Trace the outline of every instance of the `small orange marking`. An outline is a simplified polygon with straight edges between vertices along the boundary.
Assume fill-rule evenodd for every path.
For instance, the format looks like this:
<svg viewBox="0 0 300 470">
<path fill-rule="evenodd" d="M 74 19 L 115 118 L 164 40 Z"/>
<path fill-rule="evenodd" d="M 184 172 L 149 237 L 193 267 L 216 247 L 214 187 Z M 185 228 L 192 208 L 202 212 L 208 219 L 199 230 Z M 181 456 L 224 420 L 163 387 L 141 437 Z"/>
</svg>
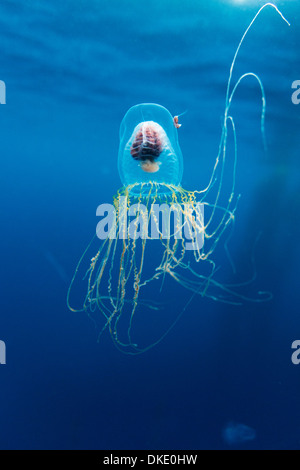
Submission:
<svg viewBox="0 0 300 470">
<path fill-rule="evenodd" d="M 177 129 L 181 127 L 181 123 L 180 125 L 178 121 L 178 116 L 174 116 L 173 121 L 174 125 Z"/>
</svg>

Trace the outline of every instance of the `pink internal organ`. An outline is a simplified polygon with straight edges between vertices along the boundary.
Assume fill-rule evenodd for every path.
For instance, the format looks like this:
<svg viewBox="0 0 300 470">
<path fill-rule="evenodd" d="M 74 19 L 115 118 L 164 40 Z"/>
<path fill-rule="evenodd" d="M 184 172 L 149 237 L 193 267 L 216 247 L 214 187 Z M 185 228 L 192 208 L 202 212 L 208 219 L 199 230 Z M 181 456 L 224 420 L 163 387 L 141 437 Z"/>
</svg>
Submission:
<svg viewBox="0 0 300 470">
<path fill-rule="evenodd" d="M 140 128 L 136 134 L 135 138 L 131 147 L 130 152 L 134 159 L 140 161 L 141 167 L 145 172 L 152 173 L 159 171 L 159 163 L 156 162 L 163 149 L 163 145 L 158 131 L 154 127 L 150 125 L 146 126 L 145 125 Z"/>
</svg>

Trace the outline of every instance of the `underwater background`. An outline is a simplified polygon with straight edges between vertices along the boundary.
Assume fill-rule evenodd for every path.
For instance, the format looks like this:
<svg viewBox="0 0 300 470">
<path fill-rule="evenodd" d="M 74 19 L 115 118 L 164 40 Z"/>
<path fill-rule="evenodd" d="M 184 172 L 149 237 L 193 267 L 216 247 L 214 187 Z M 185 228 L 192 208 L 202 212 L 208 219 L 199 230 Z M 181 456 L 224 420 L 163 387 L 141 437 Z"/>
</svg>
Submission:
<svg viewBox="0 0 300 470">
<path fill-rule="evenodd" d="M 300 4 L 298 0 L 275 2 L 292 26 L 288 27 L 271 7 L 264 10 L 245 39 L 234 70 L 234 81 L 245 72 L 256 72 L 264 84 L 267 103 L 265 128 L 269 151 L 264 152 L 260 130 L 261 95 L 255 80 L 245 80 L 236 94 L 232 110 L 236 123 L 238 152 L 236 194 L 241 194 L 236 215 L 236 228 L 228 246 L 237 271 L 228 282 L 240 282 L 251 277 L 251 251 L 259 233 L 255 251 L 257 277 L 249 287 L 249 297 L 260 291 L 272 291 L 273 299 L 267 303 L 247 302 L 237 306 L 199 297 L 193 299 L 181 319 L 159 345 L 139 356 L 125 356 L 115 348 L 107 330 L 97 343 L 98 331 L 85 313 L 72 313 L 66 306 L 67 290 L 79 258 L 93 235 L 97 224 L 96 209 L 100 203 L 110 203 L 121 184 L 117 168 L 120 123 L 127 110 L 136 103 L 151 102 L 165 106 L 173 116 L 187 111 L 180 119 L 179 140 L 184 160 L 183 188 L 192 190 L 207 187 L 218 150 L 229 70 L 239 40 L 263 1 L 211 0 L 126 0 L 0 0 L 0 79 L 6 83 L 6 105 L 1 107 L 0 153 L 1 157 L 1 284 L 0 339 L 6 343 L 7 365 L 0 365 L 0 448 L 5 449 L 292 449 L 300 447 L 300 366 L 291 362 L 291 342 L 300 339 L 299 295 L 300 185 L 300 105 L 292 104 L 292 81 L 299 80 Z M 180 292 L 174 289 L 168 299 L 167 322 L 176 316 Z M 222 267 L 226 257 L 222 252 L 216 262 Z M 149 337 L 155 335 L 155 324 L 150 324 Z"/>
</svg>

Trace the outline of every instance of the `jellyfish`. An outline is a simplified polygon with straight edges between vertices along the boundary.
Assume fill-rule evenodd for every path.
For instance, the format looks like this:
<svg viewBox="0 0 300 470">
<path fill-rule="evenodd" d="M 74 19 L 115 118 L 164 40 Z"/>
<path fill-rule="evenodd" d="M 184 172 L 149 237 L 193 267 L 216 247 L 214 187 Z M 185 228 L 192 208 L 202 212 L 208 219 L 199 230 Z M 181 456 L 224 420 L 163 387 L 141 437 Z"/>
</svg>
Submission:
<svg viewBox="0 0 300 470">
<path fill-rule="evenodd" d="M 226 444 L 230 446 L 238 445 L 248 441 L 253 441 L 256 437 L 256 431 L 252 428 L 245 424 L 235 422 L 231 421 L 225 427 L 222 432 L 222 436 Z"/>
<path fill-rule="evenodd" d="M 116 347 L 126 354 L 138 354 L 147 350 L 161 341 L 180 318 L 195 296 L 235 304 L 250 301 L 260 302 L 270 299 L 270 293 L 260 291 L 251 298 L 242 290 L 251 280 L 230 285 L 218 280 L 218 261 L 216 257 L 216 248 L 221 245 L 227 254 L 227 240 L 234 223 L 239 196 L 235 192 L 237 153 L 236 133 L 234 120 L 230 113 L 231 104 L 237 88 L 246 77 L 252 77 L 257 81 L 262 96 L 261 119 L 261 132 L 264 140 L 265 92 L 260 78 L 252 72 L 245 73 L 232 86 L 232 74 L 239 50 L 249 30 L 262 10 L 268 6 L 274 8 L 284 21 L 289 24 L 274 4 L 268 3 L 259 10 L 244 33 L 233 58 L 228 79 L 222 129 L 218 153 L 213 165 L 211 176 L 206 187 L 202 189 L 187 190 L 181 186 L 183 171 L 183 158 L 178 139 L 179 125 L 178 116 L 173 117 L 167 109 L 160 105 L 152 103 L 144 103 L 131 107 L 121 123 L 118 159 L 118 169 L 122 185 L 113 200 L 112 204 L 99 206 L 96 215 L 103 217 L 97 225 L 96 234 L 78 262 L 68 293 L 68 307 L 74 311 L 85 311 L 93 318 L 94 312 L 100 312 L 103 320 L 99 335 L 108 330 Z M 150 344 L 142 345 L 133 337 L 133 324 L 139 313 L 147 309 L 160 312 L 160 303 L 156 301 L 157 293 L 162 293 L 167 278 L 190 294 L 187 302 L 164 332 Z M 83 303 L 77 310 L 71 304 L 70 295 L 91 247 L 95 242 L 100 244 L 87 265 L 84 277 L 86 285 Z M 229 132 L 233 140 L 233 155 L 228 159 L 227 145 Z"/>
</svg>

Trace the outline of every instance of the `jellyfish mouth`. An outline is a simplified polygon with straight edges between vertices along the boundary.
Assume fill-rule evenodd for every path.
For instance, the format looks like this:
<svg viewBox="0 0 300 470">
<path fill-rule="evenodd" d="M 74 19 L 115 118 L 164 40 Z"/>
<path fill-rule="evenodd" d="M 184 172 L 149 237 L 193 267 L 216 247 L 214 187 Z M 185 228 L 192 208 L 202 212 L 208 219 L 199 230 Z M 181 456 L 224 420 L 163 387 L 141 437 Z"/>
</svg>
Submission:
<svg viewBox="0 0 300 470">
<path fill-rule="evenodd" d="M 156 173 L 159 169 L 160 162 L 157 162 L 149 160 L 144 160 L 146 161 L 141 162 L 140 167 L 141 165 L 142 170 L 147 173 Z"/>
</svg>

